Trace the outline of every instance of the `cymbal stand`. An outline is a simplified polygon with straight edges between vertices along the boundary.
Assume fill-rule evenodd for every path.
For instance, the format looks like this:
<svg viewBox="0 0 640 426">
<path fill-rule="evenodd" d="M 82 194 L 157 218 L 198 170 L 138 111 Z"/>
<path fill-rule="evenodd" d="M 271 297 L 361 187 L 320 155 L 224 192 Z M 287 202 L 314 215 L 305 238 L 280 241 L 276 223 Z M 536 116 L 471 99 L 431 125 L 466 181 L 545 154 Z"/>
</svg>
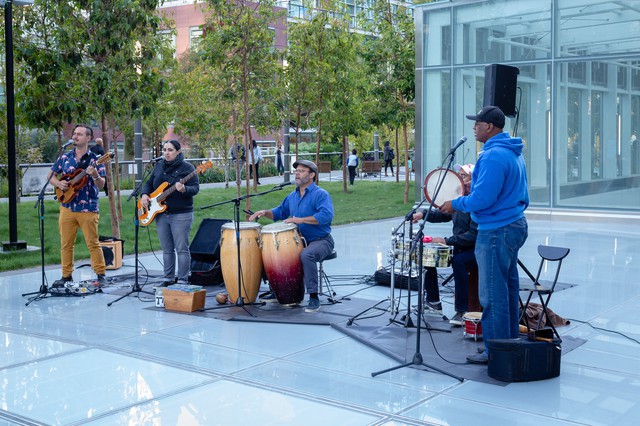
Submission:
<svg viewBox="0 0 640 426">
<path fill-rule="evenodd" d="M 237 257 L 237 276 L 238 296 L 234 305 L 225 305 L 201 309 L 203 310 L 200 311 L 226 308 L 231 306 L 242 307 L 249 315 L 254 316 L 244 308 L 247 305 L 255 305 L 262 306 L 266 304 L 263 302 L 252 302 L 246 303 L 242 295 L 242 289 L 244 285 L 242 273 L 241 257 L 240 252 L 240 203 L 244 200 L 256 196 L 261 196 L 278 190 L 282 190 L 285 184 L 280 184 L 267 191 L 263 191 L 258 193 L 250 194 L 205 206 L 201 207 L 201 210 L 218 206 L 230 203 L 234 203 L 234 222 Z"/>
<path fill-rule="evenodd" d="M 127 199 L 127 202 L 134 198 L 134 203 L 133 207 L 134 213 L 134 261 L 135 265 L 134 284 L 130 291 L 111 302 L 106 305 L 110 307 L 114 303 L 134 293 L 138 293 L 138 298 L 140 293 L 146 293 L 144 294 L 154 295 L 154 292 L 146 291 L 139 285 L 139 229 L 138 206 L 138 199 L 139 193 L 145 181 L 147 180 L 151 173 L 151 169 L 147 166 L 140 182 Z M 149 165 L 154 163 L 150 162 Z"/>
</svg>

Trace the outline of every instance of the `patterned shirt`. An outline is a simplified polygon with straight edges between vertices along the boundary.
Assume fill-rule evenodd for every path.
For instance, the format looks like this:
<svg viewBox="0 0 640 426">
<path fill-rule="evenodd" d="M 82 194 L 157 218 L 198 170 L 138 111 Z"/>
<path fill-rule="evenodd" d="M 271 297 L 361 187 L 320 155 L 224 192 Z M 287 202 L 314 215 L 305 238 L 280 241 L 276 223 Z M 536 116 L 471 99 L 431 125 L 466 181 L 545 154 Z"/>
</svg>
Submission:
<svg viewBox="0 0 640 426">
<path fill-rule="evenodd" d="M 60 204 L 74 212 L 99 212 L 99 207 L 98 198 L 100 190 L 95 184 L 91 176 L 87 176 L 87 184 L 80 189 L 75 197 L 68 203 Z M 77 170 L 79 164 L 76 160 L 75 149 L 63 154 L 62 154 L 54 164 L 51 169 L 58 178 L 63 180 L 61 174 L 65 175 L 70 174 Z M 106 177 L 106 169 L 104 165 L 95 163 L 98 158 L 93 152 L 89 151 L 85 155 L 82 160 L 86 160 L 87 155 L 89 158 L 89 165 L 93 166 L 101 177 Z"/>
</svg>

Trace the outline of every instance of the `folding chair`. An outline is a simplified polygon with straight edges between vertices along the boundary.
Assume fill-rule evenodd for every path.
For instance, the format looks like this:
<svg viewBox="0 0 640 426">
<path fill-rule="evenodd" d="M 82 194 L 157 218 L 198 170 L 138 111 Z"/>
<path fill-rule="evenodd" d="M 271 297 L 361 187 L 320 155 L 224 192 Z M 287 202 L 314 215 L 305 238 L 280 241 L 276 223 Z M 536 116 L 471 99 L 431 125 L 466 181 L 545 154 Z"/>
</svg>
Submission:
<svg viewBox="0 0 640 426">
<path fill-rule="evenodd" d="M 563 260 L 570 252 L 570 248 L 557 247 L 542 245 L 538 245 L 538 252 L 541 258 L 537 274 L 535 278 L 518 259 L 518 263 L 531 280 L 531 283 L 521 283 L 520 287 L 520 291 L 528 292 L 528 296 L 524 305 L 520 297 L 520 306 L 522 310 L 520 317 L 520 322 L 524 318 L 527 331 L 530 331 L 528 320 L 526 315 L 526 311 L 529 304 L 534 293 L 538 295 L 543 312 L 538 321 L 536 329 L 540 328 L 543 318 L 546 318 L 546 324 L 551 327 L 556 337 L 561 340 L 559 335 L 552 322 L 549 316 L 548 309 L 548 304 L 556 286 L 560 270 Z M 558 262 L 557 265 L 554 278 L 549 285 L 544 285 L 540 282 L 540 278 L 545 262 Z"/>
</svg>

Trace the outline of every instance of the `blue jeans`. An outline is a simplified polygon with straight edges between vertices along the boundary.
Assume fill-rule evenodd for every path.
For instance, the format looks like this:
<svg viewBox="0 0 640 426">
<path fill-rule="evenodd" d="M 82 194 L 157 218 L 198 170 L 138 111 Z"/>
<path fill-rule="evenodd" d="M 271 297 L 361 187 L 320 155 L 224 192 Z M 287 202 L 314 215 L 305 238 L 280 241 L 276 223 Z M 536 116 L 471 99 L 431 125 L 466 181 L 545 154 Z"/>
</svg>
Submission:
<svg viewBox="0 0 640 426">
<path fill-rule="evenodd" d="M 526 218 L 522 218 L 510 224 L 493 230 L 479 230 L 476 242 L 475 254 L 478 267 L 479 291 L 479 299 L 483 308 L 482 319 L 482 332 L 484 343 L 491 339 L 502 339 L 517 338 L 519 334 L 519 276 L 517 266 L 518 252 L 528 237 L 528 227 Z"/>
<path fill-rule="evenodd" d="M 452 262 L 452 266 L 455 284 L 455 299 L 454 304 L 456 312 L 464 313 L 468 312 L 469 283 L 469 272 L 477 267 L 474 250 L 470 249 L 457 252 L 453 255 Z"/>
<path fill-rule="evenodd" d="M 163 255 L 164 279 L 171 280 L 175 279 L 176 253 L 178 261 L 178 281 L 182 283 L 188 283 L 190 271 L 191 261 L 189 246 L 189 239 L 192 222 L 194 217 L 193 212 L 173 214 L 163 213 L 157 216 L 156 221 L 156 227 Z"/>
<path fill-rule="evenodd" d="M 327 237 L 315 240 L 308 244 L 301 252 L 301 261 L 303 269 L 304 283 L 307 293 L 318 293 L 318 273 L 317 262 L 324 260 L 327 256 L 331 254 L 334 248 L 334 241 L 330 234 Z"/>
</svg>

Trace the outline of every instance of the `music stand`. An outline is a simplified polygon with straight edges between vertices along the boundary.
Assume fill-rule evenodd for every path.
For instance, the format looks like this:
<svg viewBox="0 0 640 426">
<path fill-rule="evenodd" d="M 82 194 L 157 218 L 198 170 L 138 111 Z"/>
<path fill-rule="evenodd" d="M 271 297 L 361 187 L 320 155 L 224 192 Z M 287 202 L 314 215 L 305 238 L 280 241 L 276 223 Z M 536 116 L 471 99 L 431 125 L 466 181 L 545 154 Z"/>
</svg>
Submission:
<svg viewBox="0 0 640 426">
<path fill-rule="evenodd" d="M 242 289 L 244 284 L 243 280 L 240 251 L 240 203 L 244 200 L 256 196 L 261 196 L 275 191 L 282 190 L 284 186 L 289 185 L 290 181 L 285 183 L 278 185 L 269 190 L 253 194 L 248 194 L 232 199 L 227 200 L 209 205 L 200 207 L 201 210 L 218 206 L 230 203 L 234 203 L 234 226 L 236 243 L 237 259 L 237 286 L 238 296 L 234 305 L 224 305 L 201 309 L 200 311 L 227 308 L 232 306 L 241 307 L 250 315 L 253 316 L 244 306 L 249 305 L 265 306 L 265 302 L 252 302 L 246 303 L 242 295 Z"/>
<path fill-rule="evenodd" d="M 144 294 L 154 295 L 154 292 L 150 292 L 143 289 L 139 284 L 139 229 L 138 206 L 138 199 L 139 193 L 144 183 L 151 173 L 149 166 L 144 171 L 144 173 L 140 182 L 127 199 L 127 202 L 134 198 L 134 203 L 133 207 L 134 215 L 134 261 L 135 265 L 134 280 L 134 284 L 130 291 L 121 296 L 115 300 L 107 304 L 108 307 L 124 298 L 129 296 L 134 293 L 138 293 L 138 298 L 140 293 L 146 293 Z"/>
</svg>

